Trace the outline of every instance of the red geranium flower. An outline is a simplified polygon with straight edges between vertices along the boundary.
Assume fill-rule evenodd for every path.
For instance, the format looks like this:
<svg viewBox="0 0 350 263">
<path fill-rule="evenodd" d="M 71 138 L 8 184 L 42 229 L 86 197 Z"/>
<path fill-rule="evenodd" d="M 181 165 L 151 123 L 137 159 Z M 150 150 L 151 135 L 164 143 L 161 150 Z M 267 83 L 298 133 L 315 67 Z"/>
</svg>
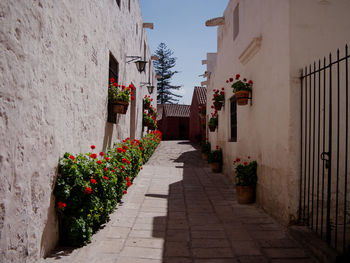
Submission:
<svg viewBox="0 0 350 263">
<path fill-rule="evenodd" d="M 240 158 L 236 158 L 236 162 L 239 162 L 240 160 Z"/>
<path fill-rule="evenodd" d="M 99 160 L 98 159 L 97 164 L 102 164 L 102 162 L 103 161 Z"/>
<path fill-rule="evenodd" d="M 235 78 L 236 78 L 237 81 L 240 77 L 240 74 L 236 74 Z"/>
<path fill-rule="evenodd" d="M 62 202 L 58 202 L 58 207 L 61 209 L 65 207 L 66 207 L 66 203 Z"/>
<path fill-rule="evenodd" d="M 117 148 L 117 152 L 120 153 L 122 152 L 122 148 Z"/>
<path fill-rule="evenodd" d="M 109 157 L 105 157 L 105 160 L 108 161 L 111 159 Z"/>
<path fill-rule="evenodd" d="M 85 192 L 85 193 L 90 194 L 92 193 L 92 189 L 90 187 L 86 187 Z"/>
<path fill-rule="evenodd" d="M 123 163 L 127 163 L 129 161 L 125 158 L 123 158 L 122 161 Z"/>
<path fill-rule="evenodd" d="M 127 183 L 127 187 L 130 187 L 132 184 L 129 180 Z"/>
<path fill-rule="evenodd" d="M 127 176 L 125 179 L 128 181 L 130 181 L 129 177 Z"/>
<path fill-rule="evenodd" d="M 127 192 L 125 189 L 123 193 L 124 195 L 128 193 Z"/>
<path fill-rule="evenodd" d="M 252 157 L 248 156 L 248 160 L 249 159 Z"/>
<path fill-rule="evenodd" d="M 91 145 L 91 149 L 95 149 L 95 145 Z"/>
<path fill-rule="evenodd" d="M 252 82 L 254 81 L 250 80 L 249 79 L 248 84 L 252 84 L 251 85 L 254 83 Z"/>
<path fill-rule="evenodd" d="M 108 180 L 108 177 L 106 176 L 103 177 L 105 178 L 103 179 Z"/>
<path fill-rule="evenodd" d="M 111 83 L 112 82 L 115 82 L 115 79 L 114 78 L 110 78 Z"/>
<path fill-rule="evenodd" d="M 140 150 L 143 151 L 143 147 L 140 147 Z"/>
<path fill-rule="evenodd" d="M 109 170 L 106 168 L 103 169 L 107 172 Z"/>
<path fill-rule="evenodd" d="M 243 165 L 246 166 L 249 164 L 246 162 L 244 162 Z"/>
<path fill-rule="evenodd" d="M 96 180 L 92 178 L 91 180 L 90 180 L 92 184 L 96 184 Z"/>
<path fill-rule="evenodd" d="M 99 154 L 100 156 L 104 156 L 104 152 L 100 152 Z"/>
<path fill-rule="evenodd" d="M 135 99 L 135 97 L 133 96 L 131 96 L 131 100 L 134 101 Z"/>
<path fill-rule="evenodd" d="M 115 171 L 116 170 L 112 170 L 110 171 L 114 173 Z"/>
<path fill-rule="evenodd" d="M 230 82 L 228 81 L 230 80 L 226 80 L 226 83 Z"/>
<path fill-rule="evenodd" d="M 91 158 L 96 159 L 97 158 L 97 154 L 94 153 L 90 155 Z"/>
<path fill-rule="evenodd" d="M 233 78 L 228 79 L 231 81 L 229 82 L 233 82 Z"/>
<path fill-rule="evenodd" d="M 72 155 L 70 155 L 69 158 L 73 160 L 75 160 L 74 156 Z"/>
<path fill-rule="evenodd" d="M 220 149 L 219 148 L 219 146 L 216 146 L 216 150 Z"/>
<path fill-rule="evenodd" d="M 243 82 L 246 82 L 248 80 L 245 78 L 244 77 Z"/>
<path fill-rule="evenodd" d="M 141 165 L 141 170 L 143 170 L 143 167 Z"/>
</svg>

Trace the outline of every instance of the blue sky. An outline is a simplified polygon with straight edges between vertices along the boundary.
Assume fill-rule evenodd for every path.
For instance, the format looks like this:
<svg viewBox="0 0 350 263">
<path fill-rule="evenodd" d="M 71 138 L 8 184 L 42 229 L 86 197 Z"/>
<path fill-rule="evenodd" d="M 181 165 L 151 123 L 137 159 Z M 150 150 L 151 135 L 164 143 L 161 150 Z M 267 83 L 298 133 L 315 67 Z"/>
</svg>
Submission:
<svg viewBox="0 0 350 263">
<path fill-rule="evenodd" d="M 200 86 L 201 81 L 205 81 L 204 77 L 198 77 L 206 71 L 206 65 L 201 65 L 202 60 L 206 59 L 206 53 L 211 52 L 216 52 L 217 48 L 217 27 L 205 27 L 205 21 L 209 19 L 222 16 L 229 0 L 140 0 L 141 9 L 144 22 L 149 22 L 154 23 L 154 30 L 147 29 L 147 36 L 151 49 L 153 55 L 159 43 L 163 42 L 174 52 L 173 56 L 177 58 L 176 66 L 172 69 L 179 71 L 172 79 L 172 85 L 182 85 L 180 104 L 190 104 L 192 99 L 193 90 L 194 86 Z"/>
</svg>

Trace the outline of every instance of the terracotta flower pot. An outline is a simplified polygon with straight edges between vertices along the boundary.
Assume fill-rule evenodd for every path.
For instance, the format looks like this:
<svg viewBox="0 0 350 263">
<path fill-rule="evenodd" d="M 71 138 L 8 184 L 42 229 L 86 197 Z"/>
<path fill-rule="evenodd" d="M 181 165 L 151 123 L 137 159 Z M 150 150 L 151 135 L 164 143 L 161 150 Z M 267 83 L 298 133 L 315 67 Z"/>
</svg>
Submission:
<svg viewBox="0 0 350 263">
<path fill-rule="evenodd" d="M 112 112 L 122 114 L 126 114 L 128 107 L 129 103 L 127 102 L 118 101 L 114 103 L 111 103 L 111 106 Z"/>
<path fill-rule="evenodd" d="M 210 132 L 214 132 L 215 131 L 216 127 L 215 125 L 208 125 Z"/>
<path fill-rule="evenodd" d="M 210 167 L 212 172 L 216 173 L 220 173 L 221 171 L 221 164 L 218 162 L 213 162 L 215 163 L 210 163 Z"/>
<path fill-rule="evenodd" d="M 255 200 L 255 187 L 253 186 L 244 186 L 236 185 L 236 190 L 238 202 L 240 204 L 246 204 L 253 203 Z"/>
<path fill-rule="evenodd" d="M 209 160 L 208 159 L 208 155 L 205 153 L 201 153 L 202 159 L 205 161 Z"/>
<path fill-rule="evenodd" d="M 242 90 L 241 91 L 237 91 L 235 94 L 238 106 L 239 105 L 246 105 L 248 104 L 249 92 L 250 91 Z"/>
<path fill-rule="evenodd" d="M 221 102 L 214 101 L 216 102 L 213 103 L 216 110 L 220 111 L 222 107 L 223 103 Z"/>
</svg>

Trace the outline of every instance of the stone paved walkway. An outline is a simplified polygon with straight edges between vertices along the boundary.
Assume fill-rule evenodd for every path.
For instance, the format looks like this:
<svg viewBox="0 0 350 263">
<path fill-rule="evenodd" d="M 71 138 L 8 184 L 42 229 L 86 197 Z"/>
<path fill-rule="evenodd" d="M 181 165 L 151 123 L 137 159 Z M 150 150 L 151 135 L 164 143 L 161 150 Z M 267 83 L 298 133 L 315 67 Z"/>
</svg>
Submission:
<svg viewBox="0 0 350 263">
<path fill-rule="evenodd" d="M 317 262 L 309 257 L 310 254 L 288 235 L 286 229 L 261 210 L 254 205 L 241 205 L 237 203 L 234 189 L 222 174 L 211 173 L 207 164 L 200 159 L 200 153 L 185 141 L 167 141 L 161 143 L 152 157 L 136 179 L 116 211 L 111 216 L 111 220 L 105 227 L 95 234 L 91 243 L 81 248 L 70 251 L 59 251 L 42 262 L 137 263 L 184 263 L 283 262 Z"/>
</svg>

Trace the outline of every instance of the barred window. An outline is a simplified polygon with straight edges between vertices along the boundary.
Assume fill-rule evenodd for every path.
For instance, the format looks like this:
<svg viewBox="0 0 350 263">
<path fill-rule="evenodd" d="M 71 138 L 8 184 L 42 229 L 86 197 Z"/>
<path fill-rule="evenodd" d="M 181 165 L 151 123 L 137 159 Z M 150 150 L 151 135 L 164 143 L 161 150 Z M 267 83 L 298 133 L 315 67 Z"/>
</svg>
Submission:
<svg viewBox="0 0 350 263">
<path fill-rule="evenodd" d="M 112 78 L 114 78 L 116 83 L 118 83 L 118 77 L 119 65 L 117 61 L 111 53 L 110 52 L 109 63 L 109 80 Z M 107 82 L 109 83 L 109 81 Z"/>
</svg>

